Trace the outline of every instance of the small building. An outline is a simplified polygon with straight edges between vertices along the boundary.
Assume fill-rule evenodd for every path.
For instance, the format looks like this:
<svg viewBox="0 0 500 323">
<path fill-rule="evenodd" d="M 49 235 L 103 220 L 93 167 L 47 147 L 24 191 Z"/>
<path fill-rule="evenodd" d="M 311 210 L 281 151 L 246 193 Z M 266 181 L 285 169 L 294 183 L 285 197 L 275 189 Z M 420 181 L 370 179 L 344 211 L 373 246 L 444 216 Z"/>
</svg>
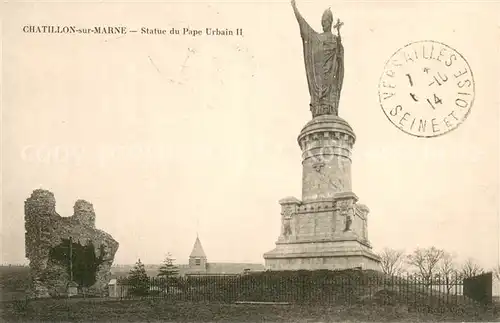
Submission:
<svg viewBox="0 0 500 323">
<path fill-rule="evenodd" d="M 254 263 L 228 263 L 224 262 L 216 263 L 209 262 L 200 240 L 197 236 L 192 251 L 190 255 L 188 264 L 182 264 L 178 266 L 180 276 L 230 276 L 246 274 L 252 272 L 264 271 L 265 269 L 264 264 Z"/>
<path fill-rule="evenodd" d="M 67 291 L 68 297 L 70 297 L 78 295 L 78 289 L 79 285 L 75 282 L 74 281 L 70 281 L 67 285 Z"/>
<path fill-rule="evenodd" d="M 493 273 L 492 292 L 493 300 L 495 303 L 500 304 L 500 275 L 498 275 L 495 273 Z"/>
<path fill-rule="evenodd" d="M 128 286 L 120 284 L 118 280 L 116 278 L 112 278 L 108 284 L 108 293 L 109 297 L 114 298 L 119 298 L 124 297 L 128 295 Z"/>
</svg>

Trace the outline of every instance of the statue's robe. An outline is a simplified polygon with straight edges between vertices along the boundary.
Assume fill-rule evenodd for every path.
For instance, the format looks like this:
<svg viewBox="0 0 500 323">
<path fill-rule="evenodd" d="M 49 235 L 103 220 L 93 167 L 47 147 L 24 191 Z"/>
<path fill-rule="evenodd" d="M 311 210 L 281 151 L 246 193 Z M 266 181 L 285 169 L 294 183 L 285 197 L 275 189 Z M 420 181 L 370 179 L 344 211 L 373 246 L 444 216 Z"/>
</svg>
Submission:
<svg viewBox="0 0 500 323">
<path fill-rule="evenodd" d="M 297 15 L 303 44 L 304 59 L 309 91 L 311 99 L 310 105 L 313 117 L 324 114 L 331 114 L 338 115 L 338 106 L 344 74 L 344 51 L 340 37 L 330 32 L 318 33 L 312 29 L 302 16 Z"/>
</svg>

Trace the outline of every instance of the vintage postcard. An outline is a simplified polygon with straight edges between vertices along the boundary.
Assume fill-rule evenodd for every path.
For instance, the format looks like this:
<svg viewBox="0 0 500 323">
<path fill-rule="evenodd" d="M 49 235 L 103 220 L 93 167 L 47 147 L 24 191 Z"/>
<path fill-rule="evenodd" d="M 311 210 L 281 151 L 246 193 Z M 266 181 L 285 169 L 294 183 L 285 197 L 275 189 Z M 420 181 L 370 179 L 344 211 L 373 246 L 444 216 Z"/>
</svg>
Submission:
<svg viewBox="0 0 500 323">
<path fill-rule="evenodd" d="M 488 1 L 200 1 L 4 1 L 1 14 L 2 54 L 1 159 L 2 225 L 0 292 L 2 319 L 8 322 L 166 321 L 229 322 L 500 321 L 499 110 L 500 94 L 500 3 Z"/>
</svg>

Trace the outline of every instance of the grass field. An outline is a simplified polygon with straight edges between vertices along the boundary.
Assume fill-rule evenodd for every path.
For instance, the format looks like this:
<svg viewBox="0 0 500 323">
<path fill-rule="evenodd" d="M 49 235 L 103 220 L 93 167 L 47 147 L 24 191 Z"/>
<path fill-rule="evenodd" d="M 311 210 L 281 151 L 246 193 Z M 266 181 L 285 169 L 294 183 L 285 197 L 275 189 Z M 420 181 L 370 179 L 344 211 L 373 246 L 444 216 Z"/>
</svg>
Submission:
<svg viewBox="0 0 500 323">
<path fill-rule="evenodd" d="M 29 277 L 28 267 L 0 267 L 0 292 L 2 299 L 0 306 L 2 321 L 11 322 L 143 322 L 167 321 L 176 322 L 255 322 L 259 321 L 278 322 L 351 322 L 374 321 L 380 322 L 451 321 L 500 321 L 500 309 L 493 307 L 486 309 L 477 306 L 458 308 L 442 313 L 424 308 L 419 309 L 395 302 L 392 306 L 384 305 L 371 298 L 366 302 L 347 306 L 337 305 L 322 306 L 316 305 L 257 305 L 208 302 L 169 301 L 165 299 L 139 299 L 125 300 L 97 299 L 51 299 L 25 300 Z"/>
<path fill-rule="evenodd" d="M 400 306 L 383 306 L 371 305 L 337 306 L 264 305 L 201 303 L 178 302 L 173 303 L 163 300 L 139 300 L 115 301 L 100 299 L 47 299 L 25 302 L 2 302 L 2 320 L 8 322 L 127 322 L 156 322 L 160 321 L 181 322 L 263 322 L 358 322 L 375 321 L 379 322 L 452 321 L 487 321 L 491 322 L 500 320 L 500 315 L 493 310 L 464 313 L 440 313 L 414 312 Z"/>
<path fill-rule="evenodd" d="M 29 282 L 29 268 L 25 266 L 0 266 L 0 296 L 2 301 L 7 301 L 21 298 L 25 297 Z"/>
<path fill-rule="evenodd" d="M 29 282 L 29 267 L 25 266 L 0 266 L 0 301 L 6 301 L 25 298 Z M 122 277 L 128 275 L 128 268 L 113 267 L 111 271 L 111 278 Z M 147 273 L 150 275 L 156 275 L 158 271 L 151 270 Z"/>
</svg>

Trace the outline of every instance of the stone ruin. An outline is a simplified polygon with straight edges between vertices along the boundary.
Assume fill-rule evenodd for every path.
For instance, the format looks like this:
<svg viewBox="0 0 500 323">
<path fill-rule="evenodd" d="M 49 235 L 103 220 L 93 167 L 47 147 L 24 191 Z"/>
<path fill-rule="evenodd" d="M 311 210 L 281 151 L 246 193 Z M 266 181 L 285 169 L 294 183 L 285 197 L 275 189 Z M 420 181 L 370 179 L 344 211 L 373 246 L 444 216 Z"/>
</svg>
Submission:
<svg viewBox="0 0 500 323">
<path fill-rule="evenodd" d="M 67 295 L 68 287 L 78 284 L 78 290 L 88 295 L 105 296 L 110 278 L 110 269 L 119 246 L 118 242 L 109 234 L 95 228 L 95 214 L 92 204 L 84 200 L 77 200 L 74 206 L 74 214 L 69 217 L 62 217 L 56 213 L 54 193 L 37 188 L 25 202 L 25 242 L 26 256 L 29 260 L 31 284 L 29 293 L 31 297 L 53 297 Z"/>
</svg>

